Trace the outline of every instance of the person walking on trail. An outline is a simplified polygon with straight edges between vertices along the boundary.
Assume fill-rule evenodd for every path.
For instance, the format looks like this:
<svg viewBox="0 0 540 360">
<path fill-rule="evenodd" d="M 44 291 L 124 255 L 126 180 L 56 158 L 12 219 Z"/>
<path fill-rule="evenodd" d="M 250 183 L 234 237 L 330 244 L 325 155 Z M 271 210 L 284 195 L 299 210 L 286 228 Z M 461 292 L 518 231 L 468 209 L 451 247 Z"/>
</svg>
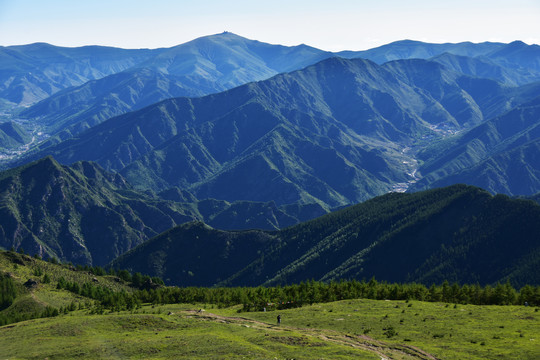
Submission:
<svg viewBox="0 0 540 360">
<path fill-rule="evenodd" d="M 281 315 L 278 315 L 277 318 L 277 324 L 280 325 L 281 323 Z"/>
</svg>

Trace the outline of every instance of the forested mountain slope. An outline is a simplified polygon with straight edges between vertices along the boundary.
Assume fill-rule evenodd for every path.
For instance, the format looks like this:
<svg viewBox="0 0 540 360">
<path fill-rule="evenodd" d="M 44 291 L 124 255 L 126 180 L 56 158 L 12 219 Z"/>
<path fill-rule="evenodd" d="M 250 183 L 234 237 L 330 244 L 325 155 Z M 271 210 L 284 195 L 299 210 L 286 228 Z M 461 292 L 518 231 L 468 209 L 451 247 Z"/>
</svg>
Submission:
<svg viewBox="0 0 540 360">
<path fill-rule="evenodd" d="M 31 137 L 21 126 L 16 123 L 10 121 L 8 122 L 0 123 L 0 149 L 6 149 L 15 148 L 31 142 Z"/>
<path fill-rule="evenodd" d="M 417 281 L 428 285 L 446 280 L 451 282 L 488 284 L 509 280 L 515 286 L 540 283 L 537 270 L 540 248 L 538 237 L 540 229 L 540 205 L 528 200 L 514 200 L 502 195 L 493 196 L 481 189 L 462 185 L 409 194 L 391 193 L 277 232 L 218 232 L 199 223 L 180 226 L 156 237 L 122 256 L 112 264 L 117 268 L 129 267 L 135 271 L 145 271 L 162 277 L 177 285 L 268 285 L 296 283 L 312 279 L 326 281 L 344 279 L 376 279 L 394 282 Z M 208 263 L 207 250 L 219 261 Z M 245 246 L 244 256 L 239 255 Z"/>
<path fill-rule="evenodd" d="M 45 257 L 55 257 L 61 260 L 82 264 L 104 265 L 126 251 L 148 239 L 176 225 L 195 220 L 203 220 L 218 228 L 229 229 L 241 229 L 252 228 L 275 229 L 292 225 L 302 220 L 325 213 L 324 209 L 315 206 L 279 208 L 273 203 L 230 202 L 208 199 L 199 201 L 189 194 L 170 190 L 159 197 L 136 191 L 119 175 L 106 172 L 96 164 L 88 162 L 78 162 L 68 167 L 60 165 L 51 156 L 15 169 L 0 173 L 0 247 L 7 249 L 12 248 Z"/>
<path fill-rule="evenodd" d="M 16 169 L 0 173 L 0 245 L 4 248 L 22 248 L 30 254 L 36 253 L 45 256 L 53 256 L 78 263 L 103 264 L 150 237 L 175 225 L 194 218 L 190 212 L 170 205 L 139 198 L 139 194 L 130 192 L 130 186 L 120 176 L 103 172 L 100 168 L 93 164 L 85 162 L 75 164 L 71 167 L 64 167 L 49 157 Z"/>
</svg>

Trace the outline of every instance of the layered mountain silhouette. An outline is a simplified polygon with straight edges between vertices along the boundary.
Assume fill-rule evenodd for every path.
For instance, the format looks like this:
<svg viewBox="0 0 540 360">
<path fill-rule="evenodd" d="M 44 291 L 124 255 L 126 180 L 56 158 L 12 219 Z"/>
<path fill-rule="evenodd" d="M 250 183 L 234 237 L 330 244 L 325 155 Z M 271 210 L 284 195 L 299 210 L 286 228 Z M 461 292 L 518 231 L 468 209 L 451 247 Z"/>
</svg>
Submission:
<svg viewBox="0 0 540 360">
<path fill-rule="evenodd" d="M 76 48 L 59 47 L 44 43 L 16 46 L 0 47 L 0 98 L 16 105 L 30 105 L 68 87 L 81 85 L 90 80 L 95 80 L 130 69 L 134 69 L 141 66 L 170 75 L 183 75 L 189 83 L 191 76 L 206 91 L 221 91 L 251 81 L 264 79 L 276 74 L 301 68 L 331 56 L 331 53 L 303 45 L 295 47 L 272 45 L 246 39 L 231 33 L 226 33 L 203 37 L 168 49 L 134 49 L 130 50 L 98 46 L 88 46 Z M 522 43 L 516 43 L 510 50 L 503 50 L 506 44 L 494 43 L 474 44 L 470 43 L 450 44 L 433 44 L 409 41 L 393 43 L 376 49 L 359 52 L 340 52 L 335 55 L 348 58 L 361 57 L 381 63 L 391 60 L 410 58 L 428 58 L 439 55 L 444 52 L 473 57 L 485 55 L 497 51 L 502 51 L 501 57 L 513 59 L 508 63 L 534 58 L 536 49 L 522 48 Z"/>
<path fill-rule="evenodd" d="M 191 92 L 206 94 L 225 90 L 251 81 L 265 79 L 278 73 L 299 69 L 335 55 L 346 58 L 365 58 L 381 64 L 393 60 L 417 58 L 429 59 L 446 53 L 463 57 L 501 68 L 500 72 L 509 71 L 513 74 L 505 79 L 518 84 L 539 79 L 538 46 L 517 41 L 510 44 L 496 43 L 481 43 L 433 44 L 407 40 L 393 43 L 365 51 L 346 51 L 331 53 L 304 45 L 288 47 L 263 43 L 226 32 L 200 38 L 171 48 L 150 50 L 146 49 L 134 49 L 130 50 L 97 46 L 74 48 L 59 47 L 44 43 L 16 46 L 0 47 L 0 98 L 16 105 L 29 105 L 46 98 L 61 90 L 128 70 L 133 73 L 142 67 L 165 75 L 180 76 L 183 86 Z M 103 90 L 107 85 L 97 86 Z M 49 104 L 48 111 L 54 111 Z M 90 104 L 93 99 L 86 99 Z M 51 115 L 46 113 L 39 116 Z M 491 74 L 496 77 L 501 75 Z"/>
<path fill-rule="evenodd" d="M 488 42 L 478 43 L 479 44 L 468 42 L 454 43 L 434 44 L 411 40 L 400 40 L 374 48 L 362 51 L 347 51 L 339 52 L 338 55 L 349 58 L 366 58 L 380 64 L 390 61 L 404 59 L 428 59 L 446 53 L 462 56 L 471 57 L 485 57 L 504 48 L 508 44 Z"/>
<path fill-rule="evenodd" d="M 50 156 L 36 162 L 14 169 L 0 173 L 0 247 L 21 249 L 29 253 L 82 264 L 104 265 L 131 248 L 172 227 L 193 220 L 203 220 L 215 227 L 226 229 L 244 229 L 248 228 L 273 229 L 290 226 L 308 218 L 312 218 L 325 213 L 324 209 L 315 207 L 278 208 L 274 202 L 266 203 L 229 202 L 210 199 L 199 201 L 188 193 L 170 189 L 159 197 L 136 191 L 119 175 L 106 172 L 96 164 L 88 162 L 78 162 L 68 167 L 60 165 Z"/>
<path fill-rule="evenodd" d="M 534 270 L 538 265 L 539 244 L 536 237 L 540 228 L 540 206 L 532 201 L 511 199 L 501 195 L 493 196 L 481 189 L 461 185 L 410 194 L 391 193 L 278 232 L 249 231 L 227 232 L 212 229 L 202 223 L 191 223 L 174 228 L 146 242 L 115 260 L 112 265 L 163 277 L 169 283 L 181 286 L 196 285 L 200 286 L 223 285 L 245 286 L 290 284 L 311 280 L 368 279 L 373 276 L 377 279 L 393 282 L 415 281 L 428 285 L 446 280 L 450 282 L 490 284 L 508 280 L 515 286 L 539 283 L 538 273 Z"/>
<path fill-rule="evenodd" d="M 62 164 L 83 160 L 95 161 L 108 170 L 120 171 L 136 188 L 159 191 L 175 186 L 189 191 L 199 198 L 215 198 L 225 200 L 274 201 L 279 205 L 294 203 L 317 203 L 327 209 L 361 201 L 392 190 L 395 186 L 415 179 L 416 161 L 406 150 L 409 146 L 439 138 L 444 131 L 454 132 L 470 128 L 507 111 L 516 105 L 537 96 L 537 88 L 533 86 L 509 87 L 493 80 L 471 77 L 447 69 L 438 62 L 418 59 L 394 61 L 381 65 L 362 59 L 329 58 L 302 70 L 276 76 L 264 81 L 247 84 L 228 91 L 199 98 L 178 98 L 165 101 L 109 120 L 57 145 L 47 147 L 33 155 L 35 159 L 52 153 Z"/>
<path fill-rule="evenodd" d="M 74 48 L 59 47 L 44 43 L 37 43 L 28 45 L 0 47 L 0 98 L 16 105 L 29 105 L 46 98 L 60 90 L 73 86 L 80 85 L 90 80 L 98 79 L 130 68 L 144 61 L 162 50 L 131 50 L 99 46 L 89 46 Z"/>
<path fill-rule="evenodd" d="M 20 166 L 0 173 L 0 247 L 20 249 L 81 264 L 104 265 L 131 249 L 113 265 L 156 275 L 178 285 L 238 285 L 283 284 L 311 279 L 324 281 L 375 276 L 378 280 L 433 282 L 449 281 L 490 283 L 509 280 L 515 285 L 540 282 L 535 273 L 539 251 L 533 234 L 538 234 L 538 206 L 531 201 L 515 200 L 491 192 L 538 199 L 540 191 L 540 63 L 540 46 L 521 43 L 441 44 L 402 41 L 361 52 L 330 53 L 304 45 L 289 47 L 266 44 L 224 32 L 166 49 L 129 50 L 100 47 L 62 48 L 46 44 L 0 47 L 0 149 L 16 154 L 23 145 L 32 149 L 7 166 Z M 334 209 L 361 202 L 360 204 L 296 226 Z M 459 185 L 428 191 L 424 190 L 458 183 L 474 184 L 487 190 Z M 43 133 L 50 138 L 39 143 L 31 134 Z M 388 191 L 421 191 L 412 195 Z"/>
<path fill-rule="evenodd" d="M 56 54 L 53 60 L 64 66 L 54 82 L 42 74 L 42 86 L 48 81 L 52 83 L 47 92 L 40 91 L 44 97 L 59 92 L 36 106 L 22 113 L 23 117 L 39 119 L 41 124 L 45 124 L 47 133 L 57 136 L 48 141 L 57 141 L 68 137 L 113 116 L 144 107 L 151 102 L 179 96 L 199 96 L 222 91 L 253 81 L 266 79 L 279 73 L 300 69 L 324 59 L 338 55 L 347 58 L 361 57 L 380 63 L 399 59 L 440 57 L 439 61 L 449 67 L 469 75 L 493 79 L 512 85 L 521 85 L 534 81 L 540 81 L 540 73 L 534 59 L 538 54 L 538 48 L 518 42 L 510 44 L 486 43 L 433 44 L 410 41 L 397 42 L 367 51 L 330 53 L 304 45 L 289 47 L 258 42 L 225 32 L 225 33 L 202 37 L 181 45 L 166 49 L 130 51 L 132 58 L 126 59 L 126 54 L 115 53 L 121 49 L 99 48 L 96 52 L 111 53 L 109 68 L 105 67 L 104 58 L 98 58 L 96 69 L 80 66 L 80 75 L 66 58 L 73 62 L 84 62 L 89 50 L 79 47 L 79 53 L 73 54 L 74 49 L 58 48 L 45 44 L 37 44 L 27 47 L 9 47 L 4 50 L 16 50 L 33 58 L 34 74 L 55 70 L 39 68 L 35 63 L 41 61 L 49 61 L 49 51 Z M 8 87 L 31 93 L 40 92 L 35 89 L 36 85 L 19 85 L 11 78 L 6 80 Z M 30 68 L 24 63 L 19 65 L 23 70 L 22 74 L 27 75 Z M 94 81 L 60 91 L 70 84 L 75 85 L 85 81 Z M 12 65 L 6 65 L 12 75 L 17 73 Z M 77 81 L 70 79 L 77 76 L 81 78 Z M 59 84 L 61 77 L 68 79 Z M 44 47 L 43 53 L 37 50 Z M 13 99 L 6 95 L 5 100 Z M 115 68 L 124 70 L 114 72 Z M 11 58 L 5 61 L 10 64 Z"/>
<path fill-rule="evenodd" d="M 135 64 L 127 70 L 94 80 L 77 87 L 72 87 L 59 92 L 20 114 L 26 118 L 39 118 L 40 124 L 45 125 L 49 133 L 59 136 L 49 140 L 57 142 L 107 119 L 151 104 L 169 98 L 183 96 L 200 96 L 223 91 L 249 82 L 266 79 L 279 73 L 301 68 L 333 55 L 327 52 L 303 45 L 292 47 L 268 44 L 244 38 L 231 33 L 224 33 L 197 39 L 172 48 L 152 51 L 153 55 L 144 62 Z"/>
<path fill-rule="evenodd" d="M 473 58 L 479 61 L 495 64 L 505 69 L 528 76 L 532 76 L 537 79 L 540 68 L 539 60 L 540 50 L 540 45 L 528 45 L 521 41 L 515 41 L 509 44 L 486 42 L 477 44 L 469 42 L 456 43 L 434 44 L 408 40 L 402 40 L 364 51 L 348 51 L 336 53 L 340 56 L 348 58 L 355 58 L 359 57 L 371 60 L 379 64 L 394 60 L 407 59 L 429 59 L 437 57 L 444 54 L 451 54 L 460 57 Z"/>
</svg>

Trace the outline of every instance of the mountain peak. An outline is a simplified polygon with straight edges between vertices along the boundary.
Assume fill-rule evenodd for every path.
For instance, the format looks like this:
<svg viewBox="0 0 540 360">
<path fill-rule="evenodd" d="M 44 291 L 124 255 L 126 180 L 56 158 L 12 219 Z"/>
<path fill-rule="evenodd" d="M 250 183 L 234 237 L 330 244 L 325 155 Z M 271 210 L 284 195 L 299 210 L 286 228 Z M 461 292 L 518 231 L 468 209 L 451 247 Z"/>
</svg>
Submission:
<svg viewBox="0 0 540 360">
<path fill-rule="evenodd" d="M 56 161 L 52 155 L 48 155 L 43 158 L 32 163 L 28 164 L 29 169 L 31 167 L 48 168 L 46 169 L 54 168 L 58 169 L 62 168 L 62 165 L 61 165 Z"/>
<path fill-rule="evenodd" d="M 527 44 L 520 40 L 516 40 L 508 44 L 509 47 L 524 47 L 528 46 Z"/>
<path fill-rule="evenodd" d="M 205 36 L 200 37 L 193 40 L 191 41 L 193 42 L 197 42 L 205 40 L 213 40 L 220 39 L 228 41 L 245 41 L 250 40 L 246 38 L 231 32 L 225 31 L 224 32 Z"/>
<path fill-rule="evenodd" d="M 202 221 L 194 220 L 196 221 L 193 221 L 180 225 L 181 228 L 188 230 L 213 230 L 213 228 Z"/>
</svg>

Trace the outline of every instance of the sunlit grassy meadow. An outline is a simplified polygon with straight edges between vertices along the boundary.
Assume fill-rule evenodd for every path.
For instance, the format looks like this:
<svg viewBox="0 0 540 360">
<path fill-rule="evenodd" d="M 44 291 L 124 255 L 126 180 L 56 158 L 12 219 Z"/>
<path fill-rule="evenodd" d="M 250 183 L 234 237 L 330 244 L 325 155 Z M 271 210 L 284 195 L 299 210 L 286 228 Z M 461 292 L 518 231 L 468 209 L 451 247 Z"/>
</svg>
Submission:
<svg viewBox="0 0 540 360">
<path fill-rule="evenodd" d="M 0 327 L 0 358 L 48 359 L 73 358 L 126 358 L 155 359 L 178 358 L 195 359 L 200 358 L 293 359 L 377 359 L 383 357 L 390 359 L 436 358 L 441 359 L 532 359 L 540 357 L 540 313 L 535 307 L 513 306 L 480 306 L 417 302 L 361 300 L 350 300 L 324 304 L 317 304 L 289 310 L 261 312 L 238 312 L 240 307 L 220 308 L 199 304 L 186 304 L 155 306 L 147 305 L 132 312 L 108 312 L 103 315 L 89 315 L 87 310 L 79 310 L 53 318 L 32 320 Z M 276 314 L 282 314 L 282 325 L 276 323 Z"/>
</svg>

